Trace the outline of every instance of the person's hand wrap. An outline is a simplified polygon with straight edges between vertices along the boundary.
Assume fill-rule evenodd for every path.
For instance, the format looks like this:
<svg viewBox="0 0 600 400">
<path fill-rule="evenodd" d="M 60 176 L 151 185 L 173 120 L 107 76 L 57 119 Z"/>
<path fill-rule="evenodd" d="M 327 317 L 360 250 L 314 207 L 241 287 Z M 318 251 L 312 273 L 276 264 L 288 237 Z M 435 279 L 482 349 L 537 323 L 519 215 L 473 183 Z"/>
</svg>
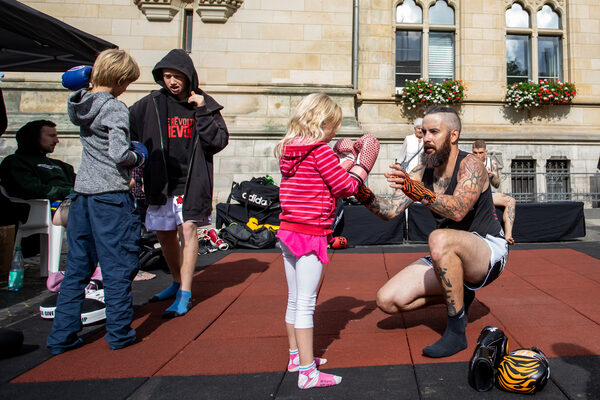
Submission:
<svg viewBox="0 0 600 400">
<path fill-rule="evenodd" d="M 437 197 L 436 193 L 426 188 L 422 182 L 411 179 L 404 170 L 404 182 L 402 185 L 401 189 L 405 194 L 409 198 L 416 202 L 420 202 L 425 205 L 429 205 L 434 203 Z"/>
<path fill-rule="evenodd" d="M 343 138 L 338 140 L 334 146 L 333 149 L 340 159 L 340 164 L 347 172 L 351 169 L 357 157 L 357 153 L 354 147 L 354 143 L 351 139 L 347 138 Z"/>
<path fill-rule="evenodd" d="M 375 164 L 379 151 L 380 145 L 378 140 L 372 134 L 365 134 L 358 139 L 354 144 L 354 149 L 357 154 L 356 160 L 353 167 L 351 168 L 349 172 L 353 178 L 358 180 L 362 185 Z"/>
<path fill-rule="evenodd" d="M 359 187 L 358 191 L 354 196 L 360 203 L 366 206 L 367 206 L 371 205 L 374 201 L 376 197 L 374 193 L 366 186 L 362 183 Z"/>
<path fill-rule="evenodd" d="M 63 73 L 62 78 L 62 85 L 67 89 L 75 91 L 89 86 L 92 67 L 87 65 L 80 65 L 72 68 Z"/>
<path fill-rule="evenodd" d="M 135 153 L 137 157 L 137 161 L 134 167 L 140 167 L 144 165 L 148 158 L 148 153 L 147 149 L 144 144 L 138 141 L 131 141 L 131 147 L 133 152 Z"/>
</svg>

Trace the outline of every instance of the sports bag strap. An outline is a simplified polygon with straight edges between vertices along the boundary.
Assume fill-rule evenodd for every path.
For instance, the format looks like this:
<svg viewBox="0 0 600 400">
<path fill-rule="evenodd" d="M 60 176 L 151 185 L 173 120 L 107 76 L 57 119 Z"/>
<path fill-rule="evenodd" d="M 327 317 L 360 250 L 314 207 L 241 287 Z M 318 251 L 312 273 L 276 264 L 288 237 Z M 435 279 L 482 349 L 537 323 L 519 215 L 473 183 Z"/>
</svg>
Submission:
<svg viewBox="0 0 600 400">
<path fill-rule="evenodd" d="M 228 197 L 226 203 L 226 212 L 225 214 L 229 221 L 230 219 L 230 204 L 232 197 L 233 190 L 236 184 L 235 180 L 232 184 L 229 196 Z"/>
<path fill-rule="evenodd" d="M 280 206 L 278 201 L 277 203 L 273 203 L 269 205 L 265 210 L 260 211 L 253 215 L 253 218 L 257 218 L 258 224 L 261 224 L 265 222 L 274 210 L 277 210 Z"/>
</svg>

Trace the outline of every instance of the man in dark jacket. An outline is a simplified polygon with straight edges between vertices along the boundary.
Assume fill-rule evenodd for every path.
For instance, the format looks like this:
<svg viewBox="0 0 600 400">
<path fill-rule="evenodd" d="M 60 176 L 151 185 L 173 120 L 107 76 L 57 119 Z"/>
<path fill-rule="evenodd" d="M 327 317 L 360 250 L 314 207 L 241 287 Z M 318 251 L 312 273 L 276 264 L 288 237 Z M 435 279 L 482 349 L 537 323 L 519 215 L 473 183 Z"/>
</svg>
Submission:
<svg viewBox="0 0 600 400">
<path fill-rule="evenodd" d="M 175 297 L 175 301 L 163 315 L 168 318 L 181 316 L 187 312 L 191 298 L 191 284 L 198 253 L 197 226 L 209 224 L 212 210 L 213 178 L 213 156 L 228 145 L 228 131 L 220 112 L 223 107 L 198 87 L 198 79 L 192 60 L 185 51 L 176 49 L 169 52 L 153 69 L 154 80 L 163 88 L 143 97 L 130 108 L 130 127 L 132 140 L 143 142 L 149 153 L 149 159 L 144 168 L 144 191 L 148 206 L 145 223 L 147 229 L 156 231 L 164 255 L 173 277 L 172 285 L 154 296 L 151 301 L 160 301 Z"/>
<path fill-rule="evenodd" d="M 47 157 L 47 154 L 52 153 L 59 142 L 55 123 L 47 120 L 36 120 L 26 124 L 17 131 L 16 136 L 18 147 L 15 153 L 6 157 L 0 166 L 0 182 L 9 195 L 25 199 L 42 198 L 48 199 L 52 202 L 62 200 L 73 191 L 75 176 L 73 166 L 64 162 Z"/>
</svg>

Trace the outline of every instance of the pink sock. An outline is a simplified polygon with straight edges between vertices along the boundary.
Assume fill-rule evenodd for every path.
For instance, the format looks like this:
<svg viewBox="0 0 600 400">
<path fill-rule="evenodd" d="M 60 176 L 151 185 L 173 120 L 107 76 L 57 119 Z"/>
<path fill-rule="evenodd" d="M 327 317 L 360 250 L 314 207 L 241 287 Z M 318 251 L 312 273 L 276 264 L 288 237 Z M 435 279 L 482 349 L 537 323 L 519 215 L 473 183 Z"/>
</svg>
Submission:
<svg viewBox="0 0 600 400">
<path fill-rule="evenodd" d="M 299 356 L 298 349 L 294 350 L 289 350 L 288 372 L 296 372 L 299 370 L 300 360 Z M 327 363 L 327 359 L 324 358 L 314 357 L 314 361 L 317 367 L 318 366 L 323 365 Z"/>
<path fill-rule="evenodd" d="M 315 387 L 324 387 L 333 386 L 338 384 L 342 381 L 342 377 L 334 375 L 321 372 L 317 369 L 315 362 L 314 362 L 308 366 L 300 366 L 299 368 L 298 387 L 301 389 L 307 389 Z"/>
</svg>

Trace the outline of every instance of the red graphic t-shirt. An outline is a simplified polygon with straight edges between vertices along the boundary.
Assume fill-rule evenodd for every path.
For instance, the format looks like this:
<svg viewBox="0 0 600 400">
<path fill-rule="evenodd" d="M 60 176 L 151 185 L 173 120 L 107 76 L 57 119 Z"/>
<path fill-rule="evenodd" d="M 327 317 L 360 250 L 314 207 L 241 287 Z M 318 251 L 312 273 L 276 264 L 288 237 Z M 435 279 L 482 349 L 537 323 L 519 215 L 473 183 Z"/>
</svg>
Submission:
<svg viewBox="0 0 600 400">
<path fill-rule="evenodd" d="M 184 118 L 177 116 L 173 116 L 175 117 L 168 118 L 168 135 L 169 139 L 190 139 L 192 135 L 193 129 L 195 122 L 195 118 Z"/>
<path fill-rule="evenodd" d="M 167 124 L 168 144 L 167 164 L 169 180 L 168 190 L 170 195 L 180 195 L 184 193 L 185 185 L 188 169 L 188 159 L 195 123 L 195 117 L 193 108 L 188 105 L 187 102 L 180 102 L 173 99 L 169 98 L 168 107 Z"/>
</svg>

